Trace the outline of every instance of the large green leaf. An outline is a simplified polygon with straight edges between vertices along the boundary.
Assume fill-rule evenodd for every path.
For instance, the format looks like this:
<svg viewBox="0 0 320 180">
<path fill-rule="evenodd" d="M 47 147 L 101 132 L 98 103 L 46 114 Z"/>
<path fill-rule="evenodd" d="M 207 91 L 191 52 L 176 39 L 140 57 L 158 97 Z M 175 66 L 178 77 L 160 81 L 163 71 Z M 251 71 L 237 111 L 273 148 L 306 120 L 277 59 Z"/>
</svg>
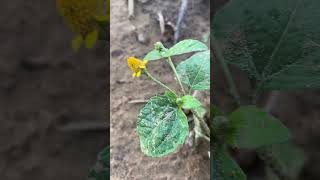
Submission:
<svg viewBox="0 0 320 180">
<path fill-rule="evenodd" d="M 95 165 L 90 171 L 88 176 L 88 180 L 109 180 L 110 178 L 110 157 L 110 151 L 109 147 L 105 147 L 98 155 L 98 157 L 97 161 Z"/>
<path fill-rule="evenodd" d="M 170 56 L 178 55 L 187 53 L 200 51 L 204 51 L 208 50 L 208 47 L 203 43 L 197 40 L 187 39 L 188 40 L 183 40 L 179 42 L 172 47 L 168 50 L 165 56 L 167 57 Z"/>
<path fill-rule="evenodd" d="M 211 163 L 211 180 L 245 180 L 247 179 L 245 174 L 239 166 L 229 154 L 226 149 L 221 146 L 217 145 L 213 147 L 213 154 Z"/>
<path fill-rule="evenodd" d="M 176 103 L 174 98 L 162 95 L 152 97 L 146 105 L 142 108 L 138 117 L 138 124 L 137 131 L 140 138 L 140 145 L 142 150 L 146 155 L 154 157 L 161 157 L 171 153 L 175 151 L 178 147 L 180 145 L 184 143 L 189 131 L 189 128 L 187 118 L 183 111 L 178 107 Z"/>
<path fill-rule="evenodd" d="M 207 51 L 199 52 L 195 54 L 186 60 L 180 63 L 177 67 L 177 72 L 183 84 L 184 83 L 185 84 L 190 88 L 194 90 L 206 90 L 210 89 L 210 52 L 209 50 Z"/>
<path fill-rule="evenodd" d="M 242 106 L 230 114 L 229 117 L 230 123 L 236 125 L 236 134 L 233 140 L 232 145 L 239 148 L 253 149 L 259 147 L 287 141 L 290 137 L 289 130 L 277 119 L 273 117 L 267 113 L 265 111 L 254 106 Z"/>
<path fill-rule="evenodd" d="M 284 143 L 272 145 L 271 150 L 273 155 L 276 159 L 280 166 L 283 172 L 287 174 L 290 178 L 295 179 L 297 179 L 302 169 L 305 162 L 306 158 L 302 150 L 296 146 L 289 142 Z M 266 168 L 268 180 L 279 180 L 270 168 Z"/>
<path fill-rule="evenodd" d="M 261 87 L 268 89 L 296 89 L 309 87 L 311 88 L 320 87 L 320 15 L 319 10 L 320 4 L 320 0 L 270 0 L 266 1 L 248 0 L 232 0 L 224 8 L 217 13 L 212 24 L 212 32 L 221 48 L 226 61 L 248 72 L 250 77 L 254 81 L 261 82 Z"/>
</svg>

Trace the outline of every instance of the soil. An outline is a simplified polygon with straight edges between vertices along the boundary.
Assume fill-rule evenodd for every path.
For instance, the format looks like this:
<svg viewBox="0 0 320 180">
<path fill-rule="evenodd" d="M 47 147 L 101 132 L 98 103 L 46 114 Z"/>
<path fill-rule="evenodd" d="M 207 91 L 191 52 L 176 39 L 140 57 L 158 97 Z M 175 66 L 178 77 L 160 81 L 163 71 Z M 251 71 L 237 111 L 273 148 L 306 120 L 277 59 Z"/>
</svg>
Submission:
<svg viewBox="0 0 320 180">
<path fill-rule="evenodd" d="M 55 8 L 55 1 L 47 1 L 37 0 L 33 1 L 11 0 L 2 3 L 0 7 L 0 37 L 1 41 L 0 48 L 0 159 L 0 180 L 77 180 L 86 179 L 89 169 L 94 165 L 98 152 L 108 143 L 105 125 L 106 84 L 107 48 L 100 44 L 95 48 L 91 50 L 82 49 L 76 53 L 71 49 L 70 41 L 73 35 L 58 14 Z M 72 130 L 63 130 L 63 126 L 74 127 L 86 122 L 98 124 L 101 130 L 84 131 Z"/>
<path fill-rule="evenodd" d="M 148 180 L 152 179 L 165 180 L 180 180 L 188 179 L 192 180 L 196 179 L 203 180 L 209 179 L 209 160 L 207 151 L 209 147 L 208 143 L 202 141 L 197 148 L 184 145 L 174 153 L 162 158 L 152 158 L 143 154 L 140 149 L 139 138 L 136 132 L 136 123 L 139 110 L 144 104 L 130 104 L 129 101 L 134 100 L 143 100 L 163 91 L 159 86 L 143 77 L 132 79 L 130 70 L 127 65 L 127 57 L 130 56 L 141 58 L 152 49 L 155 42 L 161 41 L 168 47 L 172 47 L 172 33 L 162 36 L 160 30 L 157 13 L 161 11 L 166 22 L 171 21 L 174 25 L 177 19 L 180 3 L 182 1 L 160 0 L 156 0 L 152 1 L 144 0 L 135 1 L 134 17 L 130 19 L 128 17 L 127 0 L 119 0 L 115 1 L 111 1 L 111 79 L 111 121 L 110 125 L 111 161 L 111 179 L 131 179 Z M 192 0 L 189 5 L 186 18 L 182 26 L 180 39 L 184 39 L 188 38 L 197 39 L 202 41 L 209 32 L 209 23 L 210 12 L 208 0 Z M 159 79 L 167 84 L 171 87 L 177 88 L 173 75 L 169 66 L 164 62 L 157 61 L 148 64 L 148 69 Z M 209 103 L 209 94 L 201 94 L 201 96 L 206 97 L 205 102 Z M 180 59 L 174 58 L 175 63 L 178 63 Z"/>
</svg>

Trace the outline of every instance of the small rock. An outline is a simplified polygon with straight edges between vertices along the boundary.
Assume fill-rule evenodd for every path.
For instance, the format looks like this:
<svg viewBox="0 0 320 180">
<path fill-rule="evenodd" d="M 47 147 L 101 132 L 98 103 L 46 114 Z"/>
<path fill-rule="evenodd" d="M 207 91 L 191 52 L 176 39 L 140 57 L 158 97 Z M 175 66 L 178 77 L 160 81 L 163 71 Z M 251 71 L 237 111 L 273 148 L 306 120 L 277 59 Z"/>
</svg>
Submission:
<svg viewBox="0 0 320 180">
<path fill-rule="evenodd" d="M 117 57 L 123 54 L 123 51 L 119 49 L 117 50 L 115 50 L 111 52 L 111 56 L 113 57 Z"/>
<path fill-rule="evenodd" d="M 143 44 L 145 44 L 147 41 L 145 37 L 142 33 L 138 33 L 137 38 L 138 42 L 139 42 Z"/>
</svg>

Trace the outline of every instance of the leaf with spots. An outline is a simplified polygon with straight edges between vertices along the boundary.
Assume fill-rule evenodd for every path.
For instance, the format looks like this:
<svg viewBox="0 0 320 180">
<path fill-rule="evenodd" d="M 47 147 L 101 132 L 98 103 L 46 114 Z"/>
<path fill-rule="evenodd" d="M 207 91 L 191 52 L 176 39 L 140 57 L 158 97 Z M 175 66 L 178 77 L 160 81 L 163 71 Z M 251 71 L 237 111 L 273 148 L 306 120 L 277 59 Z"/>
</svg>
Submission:
<svg viewBox="0 0 320 180">
<path fill-rule="evenodd" d="M 319 10 L 320 4 L 320 0 L 271 0 L 267 1 L 247 0 L 233 0 L 216 14 L 212 24 L 212 31 L 226 61 L 230 64 L 234 65 L 247 72 L 253 84 L 262 89 L 282 90 L 308 88 L 320 88 L 320 82 L 320 15 Z"/>
<path fill-rule="evenodd" d="M 151 98 L 146 105 L 142 108 L 138 117 L 137 128 L 137 132 L 140 138 L 140 144 L 142 152 L 149 156 L 154 157 L 161 157 L 169 154 L 175 151 L 180 145 L 184 144 L 186 138 L 189 132 L 189 128 L 187 118 L 183 111 L 178 107 L 174 98 L 164 95 L 159 95 Z"/>
<path fill-rule="evenodd" d="M 193 90 L 209 90 L 210 88 L 210 52 L 209 50 L 207 51 L 199 52 L 195 54 L 186 60 L 180 63 L 177 67 L 177 72 L 182 82 L 183 83 Z"/>
</svg>

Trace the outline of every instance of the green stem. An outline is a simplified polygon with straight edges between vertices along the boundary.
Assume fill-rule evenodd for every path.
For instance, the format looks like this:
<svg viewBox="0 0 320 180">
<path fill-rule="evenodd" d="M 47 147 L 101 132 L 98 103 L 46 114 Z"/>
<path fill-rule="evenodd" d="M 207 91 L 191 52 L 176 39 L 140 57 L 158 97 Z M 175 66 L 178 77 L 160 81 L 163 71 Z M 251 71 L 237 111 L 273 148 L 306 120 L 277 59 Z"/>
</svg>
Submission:
<svg viewBox="0 0 320 180">
<path fill-rule="evenodd" d="M 240 97 L 235 84 L 228 66 L 222 54 L 218 44 L 215 39 L 214 35 L 212 35 L 212 44 L 216 54 L 217 60 L 218 60 L 220 64 L 227 81 L 228 84 L 230 88 L 230 92 L 235 99 L 238 105 L 240 105 L 241 104 Z"/>
<path fill-rule="evenodd" d="M 167 60 L 173 71 L 179 84 L 184 95 L 186 95 L 186 93 L 179 77 L 174 64 L 173 63 L 171 57 L 168 57 L 168 60 Z"/>
<path fill-rule="evenodd" d="M 147 70 L 148 69 L 144 69 L 144 71 L 143 71 L 147 76 L 148 77 L 159 85 L 171 92 L 175 94 L 176 94 L 174 91 L 164 84 L 158 80 L 153 77 Z"/>
</svg>

